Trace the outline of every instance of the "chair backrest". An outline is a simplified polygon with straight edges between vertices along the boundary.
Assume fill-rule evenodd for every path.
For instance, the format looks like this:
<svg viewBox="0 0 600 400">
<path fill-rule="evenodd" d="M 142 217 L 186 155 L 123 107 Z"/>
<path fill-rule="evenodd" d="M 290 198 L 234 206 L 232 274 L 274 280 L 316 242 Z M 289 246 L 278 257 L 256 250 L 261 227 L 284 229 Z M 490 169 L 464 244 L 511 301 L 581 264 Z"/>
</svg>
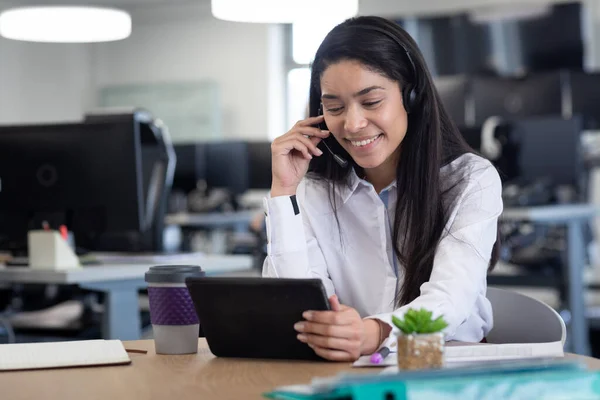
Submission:
<svg viewBox="0 0 600 400">
<path fill-rule="evenodd" d="M 491 304 L 493 312 L 494 326 L 486 338 L 489 343 L 537 343 L 561 341 L 564 347 L 566 336 L 566 329 L 564 321 L 554 309 L 542 302 L 522 294 L 513 291 L 489 287 L 487 287 L 487 297 Z"/>
</svg>

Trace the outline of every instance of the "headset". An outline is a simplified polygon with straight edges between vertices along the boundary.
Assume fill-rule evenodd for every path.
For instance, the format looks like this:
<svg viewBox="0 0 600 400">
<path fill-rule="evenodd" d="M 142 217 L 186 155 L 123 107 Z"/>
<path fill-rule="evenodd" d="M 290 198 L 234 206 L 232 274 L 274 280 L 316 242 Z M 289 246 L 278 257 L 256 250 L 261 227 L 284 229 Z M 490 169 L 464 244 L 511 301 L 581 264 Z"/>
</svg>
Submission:
<svg viewBox="0 0 600 400">
<path fill-rule="evenodd" d="M 490 160 L 493 161 L 497 160 L 502 154 L 502 145 L 500 141 L 496 139 L 495 134 L 496 128 L 504 122 L 502 118 L 498 116 L 492 116 L 487 118 L 483 124 L 481 132 L 481 151 L 484 156 Z"/>
<path fill-rule="evenodd" d="M 364 29 L 365 30 L 375 31 L 385 35 L 399 45 L 403 50 L 410 64 L 413 76 L 413 84 L 407 85 L 402 91 L 403 102 L 406 112 L 410 113 L 413 107 L 416 105 L 418 97 L 417 89 L 417 69 L 408 49 L 399 39 L 386 30 L 378 27 L 366 25 L 353 25 L 352 28 Z M 349 162 L 333 152 L 327 144 L 325 140 L 321 140 L 334 159 L 342 168 L 346 168 Z M 321 102 L 319 109 L 318 115 L 323 115 L 323 106 Z M 319 125 L 322 130 L 328 130 L 324 122 Z"/>
</svg>

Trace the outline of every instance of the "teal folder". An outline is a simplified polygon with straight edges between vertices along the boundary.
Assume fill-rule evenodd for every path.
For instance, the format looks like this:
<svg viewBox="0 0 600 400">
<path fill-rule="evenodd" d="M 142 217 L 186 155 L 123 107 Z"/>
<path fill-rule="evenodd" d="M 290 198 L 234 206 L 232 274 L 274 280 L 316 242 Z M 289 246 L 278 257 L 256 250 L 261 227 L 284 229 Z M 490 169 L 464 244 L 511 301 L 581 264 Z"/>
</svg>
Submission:
<svg viewBox="0 0 600 400">
<path fill-rule="evenodd" d="M 451 400 L 470 400 L 491 399 L 506 400 L 539 399 L 544 400 L 575 399 L 582 400 L 600 399 L 600 371 L 588 371 L 582 363 L 562 360 L 535 361 L 504 363 L 484 366 L 480 365 L 425 371 L 402 372 L 396 374 L 342 375 L 327 381 L 304 385 L 280 388 L 264 395 L 268 398 L 286 400 L 432 400 L 438 399 Z"/>
</svg>

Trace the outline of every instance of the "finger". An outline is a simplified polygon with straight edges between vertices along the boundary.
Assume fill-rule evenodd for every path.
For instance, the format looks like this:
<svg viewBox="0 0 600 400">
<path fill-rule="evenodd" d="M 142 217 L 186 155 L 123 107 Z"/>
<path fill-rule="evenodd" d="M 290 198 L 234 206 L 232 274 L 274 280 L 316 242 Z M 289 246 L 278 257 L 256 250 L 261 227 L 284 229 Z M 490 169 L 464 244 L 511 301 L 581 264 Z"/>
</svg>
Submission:
<svg viewBox="0 0 600 400">
<path fill-rule="evenodd" d="M 302 135 L 296 135 L 291 137 L 287 140 L 298 140 L 302 142 L 307 148 L 311 154 L 318 156 L 322 155 L 323 153 L 310 139 Z"/>
<path fill-rule="evenodd" d="M 316 146 L 321 142 L 322 138 L 316 137 L 309 137 L 309 140 Z"/>
<path fill-rule="evenodd" d="M 303 120 L 299 120 L 295 125 L 296 126 L 308 126 L 313 125 L 316 123 L 322 122 L 324 119 L 324 115 L 319 115 L 314 117 L 310 117 Z"/>
<path fill-rule="evenodd" d="M 347 352 L 338 350 L 333 350 L 316 346 L 311 346 L 316 354 L 320 356 L 325 359 L 333 361 L 354 361 L 358 359 Z"/>
<path fill-rule="evenodd" d="M 312 127 L 307 127 L 304 126 L 300 127 L 296 127 L 290 131 L 291 134 L 296 133 L 300 133 L 303 135 L 311 137 L 327 138 L 330 134 L 330 131 L 326 130 L 322 130 L 318 128 Z"/>
<path fill-rule="evenodd" d="M 303 317 L 308 321 L 317 323 L 335 325 L 339 326 L 350 325 L 357 321 L 357 315 L 353 312 L 351 308 L 347 307 L 339 311 L 308 311 L 303 313 Z"/>
<path fill-rule="evenodd" d="M 278 142 L 278 144 L 272 148 L 275 155 L 288 155 L 294 150 L 301 152 L 305 159 L 310 160 L 312 159 L 309 149 L 305 143 L 298 137 L 293 138 L 295 139 L 290 139 Z"/>
<path fill-rule="evenodd" d="M 342 326 L 340 325 L 324 324 L 304 321 L 294 325 L 295 330 L 300 333 L 309 334 L 314 334 L 331 337 L 356 340 L 360 338 L 360 332 L 356 330 L 354 326 L 350 325 L 346 325 Z"/>
<path fill-rule="evenodd" d="M 340 311 L 341 307 L 338 297 L 334 294 L 329 299 L 330 304 L 333 311 Z"/>
<path fill-rule="evenodd" d="M 331 337 L 312 334 L 298 334 L 297 337 L 299 341 L 315 346 L 330 349 L 346 351 L 350 352 L 354 349 L 359 348 L 359 341 L 342 338 Z"/>
</svg>

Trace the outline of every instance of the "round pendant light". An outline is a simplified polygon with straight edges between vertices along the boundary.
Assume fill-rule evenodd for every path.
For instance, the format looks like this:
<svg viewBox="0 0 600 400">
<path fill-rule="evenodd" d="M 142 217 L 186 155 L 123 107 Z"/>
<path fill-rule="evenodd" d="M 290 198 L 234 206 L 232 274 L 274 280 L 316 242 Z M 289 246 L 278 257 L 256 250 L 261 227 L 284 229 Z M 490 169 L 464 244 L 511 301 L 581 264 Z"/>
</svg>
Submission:
<svg viewBox="0 0 600 400">
<path fill-rule="evenodd" d="M 216 18 L 229 21 L 261 23 L 291 23 L 303 20 L 342 20 L 355 16 L 358 12 L 358 0 L 211 0 L 212 15 Z"/>
<path fill-rule="evenodd" d="M 121 10 L 109 8 L 78 6 L 41 6 L 39 7 L 26 7 L 9 9 L 0 13 L 0 35 L 9 39 L 37 42 L 80 43 L 103 42 L 121 40 L 127 38 L 131 33 L 131 16 L 126 12 Z"/>
</svg>

